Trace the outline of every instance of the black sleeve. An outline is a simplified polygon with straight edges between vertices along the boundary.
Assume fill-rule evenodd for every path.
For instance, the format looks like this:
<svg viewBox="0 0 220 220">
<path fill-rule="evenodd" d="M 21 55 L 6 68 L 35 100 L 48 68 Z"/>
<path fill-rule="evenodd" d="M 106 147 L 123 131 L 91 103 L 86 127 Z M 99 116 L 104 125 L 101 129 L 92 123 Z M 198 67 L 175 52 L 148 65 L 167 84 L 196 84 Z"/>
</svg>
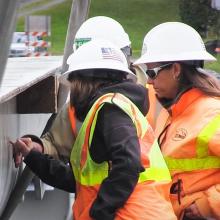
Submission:
<svg viewBox="0 0 220 220">
<path fill-rule="evenodd" d="M 24 161 L 29 168 L 44 182 L 47 184 L 62 190 L 73 193 L 75 192 L 75 180 L 73 172 L 70 166 L 59 160 L 55 159 L 51 156 L 32 150 L 26 157 Z"/>
<path fill-rule="evenodd" d="M 106 103 L 99 113 L 91 147 L 90 148 L 90 153 L 92 157 L 96 162 L 100 163 L 104 161 L 111 161 L 112 166 L 108 176 L 102 183 L 96 199 L 95 200 L 90 210 L 90 216 L 96 220 L 113 220 L 117 209 L 123 206 L 133 191 L 137 183 L 139 177 L 139 173 L 143 170 L 140 160 L 140 147 L 135 127 L 129 116 L 116 106 L 115 106 Z"/>
</svg>

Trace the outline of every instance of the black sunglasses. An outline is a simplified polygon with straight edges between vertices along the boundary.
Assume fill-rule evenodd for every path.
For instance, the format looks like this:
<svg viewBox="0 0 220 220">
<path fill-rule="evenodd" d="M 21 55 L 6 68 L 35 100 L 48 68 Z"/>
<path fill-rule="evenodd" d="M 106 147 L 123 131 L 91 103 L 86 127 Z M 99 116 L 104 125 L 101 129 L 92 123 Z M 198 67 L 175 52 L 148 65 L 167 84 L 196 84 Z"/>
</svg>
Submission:
<svg viewBox="0 0 220 220">
<path fill-rule="evenodd" d="M 170 63 L 162 65 L 161 66 L 146 70 L 146 73 L 150 79 L 156 79 L 156 78 L 159 73 L 159 71 L 160 71 L 165 68 L 173 64 L 174 63 Z"/>
</svg>

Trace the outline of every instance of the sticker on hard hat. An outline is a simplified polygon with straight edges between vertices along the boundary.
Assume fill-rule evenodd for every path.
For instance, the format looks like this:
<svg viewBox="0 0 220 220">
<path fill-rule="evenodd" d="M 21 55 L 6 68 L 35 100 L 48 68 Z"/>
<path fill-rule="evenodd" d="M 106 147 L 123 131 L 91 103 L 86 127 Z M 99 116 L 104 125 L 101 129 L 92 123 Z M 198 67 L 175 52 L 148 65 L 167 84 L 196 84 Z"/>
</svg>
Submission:
<svg viewBox="0 0 220 220">
<path fill-rule="evenodd" d="M 90 39 L 92 38 L 76 38 L 75 41 L 76 49 L 77 49 L 85 43 L 86 43 L 92 40 Z"/>
<path fill-rule="evenodd" d="M 102 55 L 103 59 L 108 59 L 115 60 L 119 61 L 123 63 L 122 57 L 118 53 L 114 48 L 101 48 Z"/>
</svg>

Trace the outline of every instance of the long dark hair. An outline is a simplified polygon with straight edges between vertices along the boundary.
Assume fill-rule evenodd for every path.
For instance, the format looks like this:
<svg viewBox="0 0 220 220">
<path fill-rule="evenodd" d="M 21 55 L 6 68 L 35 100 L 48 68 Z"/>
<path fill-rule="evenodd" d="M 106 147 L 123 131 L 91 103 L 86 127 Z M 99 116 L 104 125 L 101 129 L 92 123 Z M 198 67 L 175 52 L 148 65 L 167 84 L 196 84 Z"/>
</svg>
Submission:
<svg viewBox="0 0 220 220">
<path fill-rule="evenodd" d="M 71 83 L 70 90 L 70 104 L 74 107 L 76 116 L 80 121 L 84 120 L 88 112 L 91 107 L 91 102 L 95 97 L 99 89 L 105 87 L 115 84 L 119 83 L 126 79 L 126 74 L 120 73 L 120 71 L 108 70 L 102 70 L 100 69 L 96 71 L 92 70 L 89 74 L 85 74 L 88 70 L 86 72 L 82 71 L 81 71 L 77 73 L 70 74 L 68 79 Z M 96 77 L 98 76 L 104 76 L 102 77 Z"/>
<path fill-rule="evenodd" d="M 207 71 L 200 68 L 197 68 L 194 66 L 183 63 L 179 63 L 181 64 L 181 71 L 179 80 L 180 90 L 183 90 L 190 87 L 194 88 L 198 88 L 200 90 L 205 94 L 209 96 L 216 97 L 220 97 L 220 82 L 214 74 L 210 72 L 210 73 Z"/>
</svg>

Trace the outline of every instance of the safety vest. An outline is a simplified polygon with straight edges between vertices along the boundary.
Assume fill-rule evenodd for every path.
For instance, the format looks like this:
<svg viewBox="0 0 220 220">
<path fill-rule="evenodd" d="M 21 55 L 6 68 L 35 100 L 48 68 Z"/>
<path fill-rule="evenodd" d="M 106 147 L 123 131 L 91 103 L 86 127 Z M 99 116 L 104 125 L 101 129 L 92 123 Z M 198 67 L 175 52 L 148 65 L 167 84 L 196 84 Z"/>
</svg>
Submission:
<svg viewBox="0 0 220 220">
<path fill-rule="evenodd" d="M 144 191 L 145 183 L 161 181 L 170 181 L 170 174 L 164 160 L 157 143 L 155 140 L 152 130 L 145 118 L 136 106 L 127 98 L 121 94 L 108 93 L 99 98 L 93 105 L 88 113 L 76 139 L 71 155 L 71 162 L 76 182 L 76 191 L 77 197 L 73 209 L 74 219 L 77 220 L 91 219 L 89 216 L 89 211 L 92 204 L 97 195 L 100 185 L 104 179 L 108 176 L 109 168 L 109 162 L 97 163 L 91 159 L 89 148 L 91 144 L 96 124 L 98 113 L 105 103 L 113 104 L 117 106 L 125 112 L 130 117 L 136 128 L 141 150 L 141 162 L 143 167 L 145 167 L 145 171 L 140 174 L 138 183 L 129 199 L 130 200 L 134 199 L 138 201 L 131 202 L 131 206 L 142 201 L 140 196 L 137 199 L 137 195 L 132 198 L 136 191 L 140 192 L 142 185 Z M 146 219 L 139 216 L 144 213 L 142 206 L 137 217 L 130 215 L 131 219 Z M 116 219 L 127 219 L 119 216 L 123 216 L 123 207 L 116 214 Z M 144 198 L 144 193 L 140 195 Z M 135 212 L 138 212 L 137 208 Z"/>
<path fill-rule="evenodd" d="M 146 118 L 149 123 L 154 130 L 156 126 L 156 118 L 157 118 L 159 113 L 162 108 L 161 104 L 158 102 L 155 93 L 155 91 L 152 85 L 147 83 L 147 78 L 146 74 L 143 69 L 139 66 L 134 66 L 135 71 L 137 78 L 137 83 L 140 84 L 148 89 L 148 93 L 149 101 L 150 104 L 149 109 L 147 113 Z"/>
<path fill-rule="evenodd" d="M 220 153 L 219 149 L 220 119 L 220 100 L 216 98 L 206 96 L 202 92 L 197 89 L 191 89 L 182 95 L 180 99 L 169 109 L 170 115 L 164 109 L 163 111 L 158 119 L 158 126 L 156 130 L 159 143 L 168 167 L 171 173 L 173 183 L 179 188 L 176 188 L 179 195 L 171 195 L 171 199 L 175 213 L 180 220 L 186 207 L 193 203 L 204 196 L 208 196 L 207 190 L 216 185 L 220 184 Z M 215 197 L 220 196 L 213 193 L 213 198 L 205 199 L 207 202 L 206 206 L 208 210 L 208 206 L 213 207 L 217 205 L 219 211 L 219 204 L 215 203 Z M 179 186 L 175 183 L 181 183 Z"/>
<path fill-rule="evenodd" d="M 148 112 L 146 116 L 147 120 L 150 124 L 153 129 L 155 130 L 157 118 L 162 108 L 161 104 L 158 101 L 155 94 L 155 91 L 152 85 L 148 84 L 146 84 L 146 88 L 148 89 L 148 94 L 150 106 Z"/>
<path fill-rule="evenodd" d="M 75 111 L 74 106 L 73 108 L 70 104 L 68 107 L 68 114 L 71 125 L 72 131 L 74 136 L 76 137 L 77 135 L 77 127 L 76 122 L 77 124 L 75 113 Z"/>
<path fill-rule="evenodd" d="M 220 100 L 210 98 L 211 103 L 203 102 L 197 105 L 196 100 L 203 98 L 201 92 L 196 89 L 192 89 L 185 93 L 180 101 L 175 105 L 171 109 L 172 118 L 167 115 L 169 114 L 163 114 L 164 119 L 160 118 L 161 125 L 162 124 L 166 124 L 163 126 L 168 128 L 163 135 L 166 135 L 166 139 L 169 140 L 169 148 L 176 144 L 176 146 L 179 150 L 177 151 L 179 154 L 180 145 L 185 146 L 181 143 L 186 143 L 191 144 L 191 151 L 195 152 L 193 157 L 188 158 L 183 153 L 182 156 L 168 155 L 164 156 L 166 162 L 170 171 L 175 172 L 182 172 L 220 168 L 220 156 L 210 155 L 209 150 L 209 143 L 213 136 L 219 131 L 220 127 L 220 110 L 218 114 L 213 110 L 208 116 L 208 118 L 204 119 L 206 113 L 210 107 L 215 106 L 220 106 Z M 185 111 L 189 111 L 189 117 L 181 119 L 181 114 Z M 203 110 L 204 117 L 199 117 L 194 114 L 199 114 L 198 110 L 199 108 Z M 169 131 L 169 135 L 167 134 L 168 130 L 172 129 L 175 128 L 174 132 Z M 161 149 L 164 150 L 163 144 Z M 185 99 L 187 103 L 185 105 Z M 188 127 L 191 130 L 187 130 Z M 190 134 L 194 132 L 194 135 Z M 188 139 L 191 142 L 187 142 Z M 193 132 L 194 128 L 196 131 Z M 207 110 L 205 113 L 205 108 Z"/>
<path fill-rule="evenodd" d="M 176 159 L 169 156 L 164 157 L 168 167 L 170 171 L 184 172 L 191 171 L 200 170 L 204 170 L 216 168 L 220 168 L 220 158 L 219 156 L 209 155 L 209 150 L 208 145 L 210 140 L 220 127 L 220 115 L 216 115 L 198 134 L 198 135 L 196 139 L 195 148 L 195 156 L 191 158 L 180 158 Z"/>
</svg>

